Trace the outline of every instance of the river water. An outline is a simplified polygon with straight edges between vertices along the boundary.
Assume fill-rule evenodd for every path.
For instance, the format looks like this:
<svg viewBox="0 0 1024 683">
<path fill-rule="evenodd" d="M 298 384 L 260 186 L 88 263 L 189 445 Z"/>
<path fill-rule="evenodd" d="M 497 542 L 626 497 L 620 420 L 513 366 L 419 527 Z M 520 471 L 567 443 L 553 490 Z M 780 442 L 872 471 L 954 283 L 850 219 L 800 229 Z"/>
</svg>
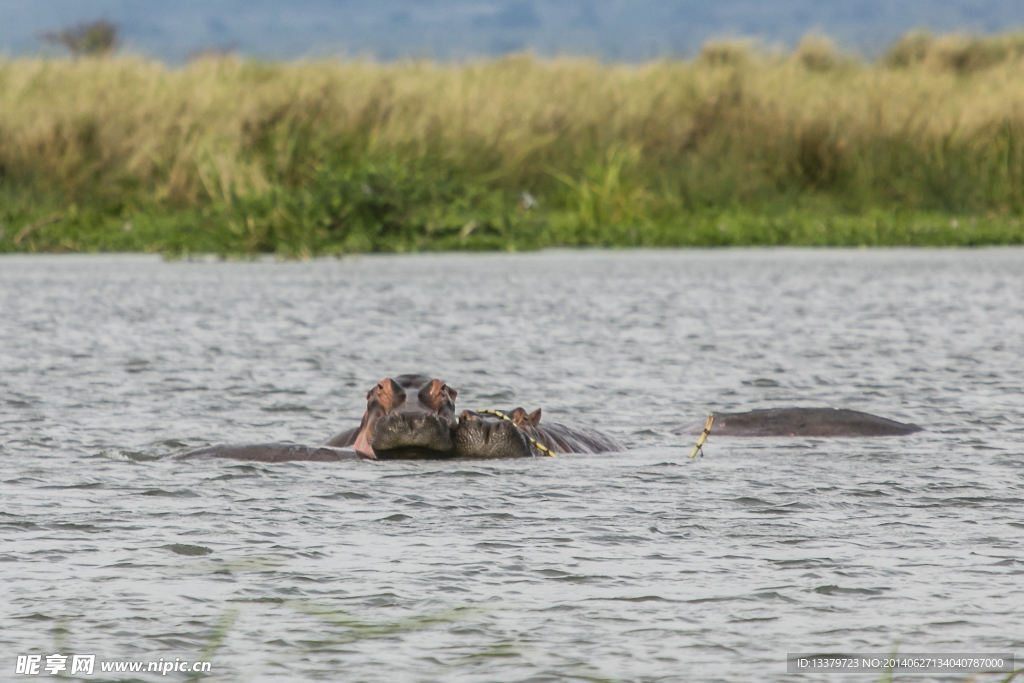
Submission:
<svg viewBox="0 0 1024 683">
<path fill-rule="evenodd" d="M 34 680 L 14 673 L 16 654 L 96 654 L 99 661 L 209 660 L 215 681 L 784 681 L 787 652 L 1014 652 L 1024 656 L 1024 250 L 758 250 L 382 256 L 299 262 L 168 262 L 144 256 L 0 257 L 0 680 Z M 459 408 L 543 408 L 545 418 L 598 426 L 630 446 L 629 453 L 506 461 L 247 464 L 233 461 L 176 461 L 169 456 L 210 444 L 288 440 L 313 444 L 359 422 L 367 390 L 383 377 L 408 372 L 431 373 L 459 390 Z M 711 412 L 795 405 L 850 407 L 921 425 L 928 430 L 908 437 L 874 439 L 710 438 L 703 458 L 687 459 L 693 440 L 670 432 Z M 100 674 L 87 680 L 183 680 L 184 674 Z M 874 673 L 835 680 L 879 680 Z"/>
</svg>

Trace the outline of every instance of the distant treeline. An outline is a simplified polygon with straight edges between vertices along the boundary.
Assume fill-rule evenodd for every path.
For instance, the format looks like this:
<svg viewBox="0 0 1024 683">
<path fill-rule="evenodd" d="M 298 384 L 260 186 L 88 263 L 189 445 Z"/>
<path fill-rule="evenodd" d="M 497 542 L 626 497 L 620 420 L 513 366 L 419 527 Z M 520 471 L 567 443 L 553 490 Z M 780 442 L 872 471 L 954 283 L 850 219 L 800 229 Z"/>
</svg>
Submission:
<svg viewBox="0 0 1024 683">
<path fill-rule="evenodd" d="M 265 63 L 214 54 L 177 69 L 132 57 L 0 60 L 0 250 L 144 250 L 235 253 L 274 251 L 288 255 L 444 248 L 527 248 L 550 245 L 880 244 L 983 244 L 1024 242 L 1024 35 L 978 37 L 914 34 L 903 37 L 875 64 L 840 52 L 826 38 L 807 37 L 792 54 L 773 53 L 742 42 L 709 44 L 694 61 L 659 61 L 637 66 L 521 56 L 468 64 L 336 62 Z"/>
</svg>

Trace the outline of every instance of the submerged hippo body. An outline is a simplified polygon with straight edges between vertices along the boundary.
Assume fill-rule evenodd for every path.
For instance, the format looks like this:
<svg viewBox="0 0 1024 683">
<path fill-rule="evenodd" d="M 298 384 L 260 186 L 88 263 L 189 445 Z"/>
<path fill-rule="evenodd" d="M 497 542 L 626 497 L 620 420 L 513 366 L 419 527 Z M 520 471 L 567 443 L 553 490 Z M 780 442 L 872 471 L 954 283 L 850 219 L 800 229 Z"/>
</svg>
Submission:
<svg viewBox="0 0 1024 683">
<path fill-rule="evenodd" d="M 270 463 L 278 462 L 305 461 L 330 462 L 344 460 L 360 459 L 360 455 L 352 450 L 319 446 L 310 446 L 288 443 L 268 443 L 263 444 L 229 445 L 216 446 L 196 450 L 179 457 L 179 459 L 188 459 L 214 457 Z"/>
<path fill-rule="evenodd" d="M 554 453 L 589 453 L 620 452 L 625 450 L 623 446 L 609 436 L 588 427 L 549 422 L 541 425 L 542 410 L 538 409 L 528 414 L 523 408 L 517 408 L 509 414 L 510 420 L 529 437 L 539 442 Z"/>
<path fill-rule="evenodd" d="M 761 437 L 796 436 L 807 437 L 857 437 L 900 436 L 922 431 L 918 425 L 899 422 L 855 410 L 828 408 L 783 408 L 758 410 L 740 413 L 717 413 L 710 433 L 716 436 Z M 699 434 L 705 426 L 701 423 L 676 430 L 675 434 Z"/>
</svg>

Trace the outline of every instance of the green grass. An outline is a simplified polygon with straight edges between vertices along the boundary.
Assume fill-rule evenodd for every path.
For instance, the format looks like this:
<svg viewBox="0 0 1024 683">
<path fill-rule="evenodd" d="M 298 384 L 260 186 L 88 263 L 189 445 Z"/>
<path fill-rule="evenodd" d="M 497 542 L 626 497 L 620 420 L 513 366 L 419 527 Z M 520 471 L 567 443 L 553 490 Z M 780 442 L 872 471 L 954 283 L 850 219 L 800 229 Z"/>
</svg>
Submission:
<svg viewBox="0 0 1024 683">
<path fill-rule="evenodd" d="M 536 249 L 553 246 L 727 246 L 750 245 L 873 246 L 955 246 L 1022 243 L 1024 230 L 1024 36 L 979 37 L 914 35 L 903 38 L 876 64 L 839 52 L 824 38 L 807 38 L 793 54 L 766 53 L 738 43 L 709 45 L 698 59 L 627 66 L 520 56 L 469 64 L 330 62 L 269 63 L 210 57 L 177 69 L 132 57 L 0 60 L 0 252 L 149 251 L 178 256 L 194 253 L 241 255 L 270 252 L 290 257 L 381 251 Z"/>
<path fill-rule="evenodd" d="M 257 197 L 228 206 L 217 205 L 168 211 L 158 208 L 109 211 L 101 206 L 63 206 L 54 200 L 13 202 L 0 207 L 0 252 L 157 252 L 173 258 L 212 252 L 225 257 L 270 252 L 292 258 L 378 251 L 402 252 L 449 250 L 529 250 L 550 247 L 688 247 L 787 245 L 814 246 L 973 246 L 1023 243 L 1024 234 L 1020 217 L 1003 215 L 959 216 L 948 213 L 876 209 L 855 216 L 821 209 L 755 210 L 744 207 L 708 209 L 630 223 L 588 224 L 572 211 L 523 210 L 514 198 L 495 194 L 479 197 L 477 204 L 462 195 L 449 203 L 443 199 L 418 204 L 414 196 L 392 204 L 377 198 L 320 201 L 313 193 L 302 192 L 283 196 Z M 26 229 L 36 228 L 15 244 L 14 239 Z"/>
</svg>

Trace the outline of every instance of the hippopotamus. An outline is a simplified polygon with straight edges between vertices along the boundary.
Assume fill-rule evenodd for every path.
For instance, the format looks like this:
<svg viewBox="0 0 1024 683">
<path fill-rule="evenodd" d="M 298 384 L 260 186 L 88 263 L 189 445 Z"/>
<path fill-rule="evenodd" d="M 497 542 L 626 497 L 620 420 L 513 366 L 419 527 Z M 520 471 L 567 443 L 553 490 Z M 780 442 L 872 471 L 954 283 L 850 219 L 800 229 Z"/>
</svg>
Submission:
<svg viewBox="0 0 1024 683">
<path fill-rule="evenodd" d="M 318 446 L 278 443 L 210 447 L 187 453 L 182 458 L 208 456 L 267 462 L 304 461 L 331 461 L 351 459 L 530 457 L 563 453 L 599 453 L 624 451 L 623 446 L 609 436 L 587 427 L 541 422 L 542 412 L 539 408 L 531 413 L 520 407 L 493 417 L 483 412 L 465 411 L 455 420 L 456 391 L 440 380 L 417 374 L 408 374 L 382 380 L 367 393 L 367 407 L 358 427 L 337 434 Z M 805 436 L 822 437 L 906 435 L 922 428 L 853 410 L 821 408 L 788 408 L 717 414 L 712 431 L 717 436 Z M 673 432 L 677 434 L 701 433 L 703 427 L 689 425 Z"/>
<path fill-rule="evenodd" d="M 411 458 L 417 457 L 434 458 L 456 457 L 452 436 L 457 423 L 454 416 L 454 401 L 458 393 L 440 380 L 417 374 L 408 374 L 382 380 L 366 394 L 367 407 L 358 427 L 339 433 L 317 447 L 283 443 L 256 444 L 233 446 L 216 446 L 187 453 L 182 458 L 209 456 L 268 462 L 299 461 L 323 461 L 361 458 L 368 459 Z"/>
<path fill-rule="evenodd" d="M 753 437 L 805 436 L 812 437 L 825 437 L 898 436 L 923 431 L 918 425 L 899 422 L 855 410 L 828 408 L 782 408 L 756 410 L 740 413 L 716 413 L 711 432 L 718 436 Z M 674 434 L 699 434 L 704 428 L 704 423 L 690 425 L 674 430 Z"/>
<path fill-rule="evenodd" d="M 506 413 L 497 410 L 498 415 L 492 417 L 473 411 L 462 411 L 454 438 L 458 452 L 474 457 L 517 457 L 551 455 L 561 453 L 590 453 L 619 452 L 625 450 L 623 446 L 609 436 L 587 427 L 554 423 L 540 424 L 542 413 L 540 408 L 529 414 L 525 409 L 519 407 Z"/>
<path fill-rule="evenodd" d="M 352 447 L 360 457 L 381 459 L 419 457 L 449 457 L 455 454 L 451 434 L 456 425 L 454 414 L 457 392 L 440 380 L 417 374 L 407 374 L 384 379 L 367 393 L 367 408 L 358 427 L 338 434 L 325 442 L 323 446 L 339 448 Z"/>
</svg>

